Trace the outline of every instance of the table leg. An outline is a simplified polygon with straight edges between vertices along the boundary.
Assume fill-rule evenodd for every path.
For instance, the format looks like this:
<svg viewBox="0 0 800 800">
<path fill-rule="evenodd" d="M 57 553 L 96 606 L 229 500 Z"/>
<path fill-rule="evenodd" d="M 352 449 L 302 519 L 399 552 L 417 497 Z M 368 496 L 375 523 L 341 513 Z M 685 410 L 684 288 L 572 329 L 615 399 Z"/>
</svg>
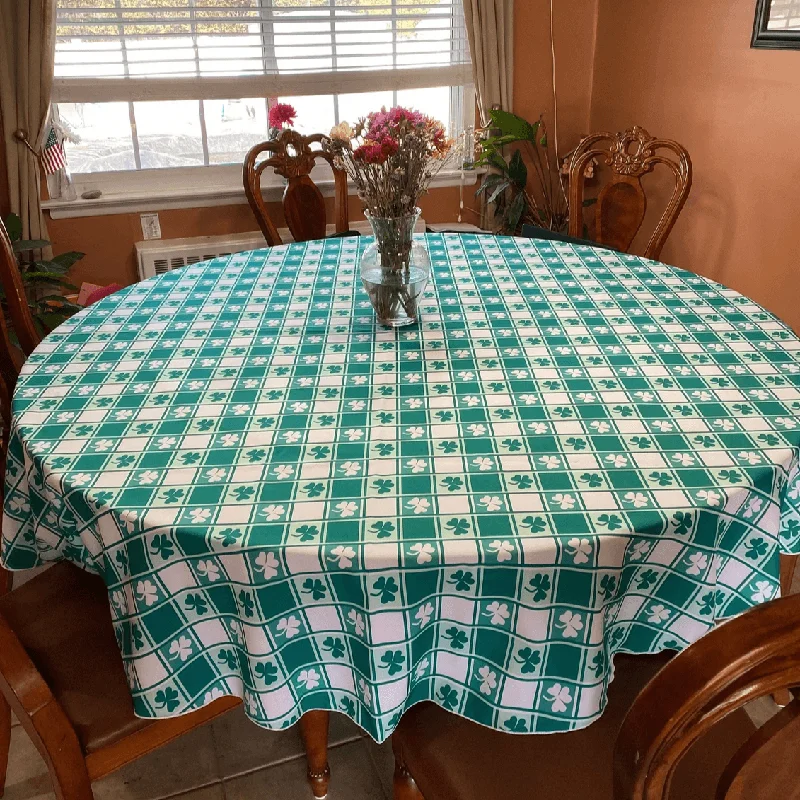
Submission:
<svg viewBox="0 0 800 800">
<path fill-rule="evenodd" d="M 792 555 L 780 554 L 780 578 L 781 596 L 785 597 L 790 594 L 798 559 L 798 555 Z M 789 689 L 780 689 L 772 695 L 774 701 L 778 706 L 784 707 L 793 701 L 793 696 Z"/>
<path fill-rule="evenodd" d="M 330 770 L 327 758 L 328 736 L 330 711 L 311 711 L 306 713 L 300 718 L 299 725 L 302 738 L 305 746 L 308 769 L 307 774 L 309 783 L 315 798 L 319 800 L 327 796 L 330 777 Z"/>
</svg>

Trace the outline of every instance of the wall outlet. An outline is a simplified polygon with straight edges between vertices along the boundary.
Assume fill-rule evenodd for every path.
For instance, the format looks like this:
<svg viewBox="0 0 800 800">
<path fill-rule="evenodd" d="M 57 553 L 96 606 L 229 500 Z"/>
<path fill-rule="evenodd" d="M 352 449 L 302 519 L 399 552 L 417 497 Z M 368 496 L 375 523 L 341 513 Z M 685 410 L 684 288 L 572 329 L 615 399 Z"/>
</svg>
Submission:
<svg viewBox="0 0 800 800">
<path fill-rule="evenodd" d="M 151 214 L 141 214 L 140 218 L 143 237 L 146 240 L 161 239 L 161 231 L 158 213 Z"/>
</svg>

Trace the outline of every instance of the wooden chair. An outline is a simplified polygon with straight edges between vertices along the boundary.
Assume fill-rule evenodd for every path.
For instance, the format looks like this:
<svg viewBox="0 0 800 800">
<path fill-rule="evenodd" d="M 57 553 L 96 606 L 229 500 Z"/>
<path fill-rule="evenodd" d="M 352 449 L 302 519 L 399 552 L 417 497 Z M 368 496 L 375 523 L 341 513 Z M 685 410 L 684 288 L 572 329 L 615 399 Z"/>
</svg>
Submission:
<svg viewBox="0 0 800 800">
<path fill-rule="evenodd" d="M 600 191 L 595 207 L 595 242 L 623 252 L 628 251 L 645 218 L 647 200 L 641 181 L 642 176 L 653 171 L 658 164 L 667 166 L 674 175 L 675 185 L 672 195 L 651 237 L 644 253 L 646 258 L 657 259 L 689 195 L 692 181 L 692 164 L 687 150 L 675 141 L 654 138 L 643 128 L 636 126 L 622 133 L 599 133 L 584 138 L 573 153 L 569 171 L 569 193 L 570 207 L 569 236 L 581 238 L 583 234 L 584 175 L 587 164 L 594 158 L 604 158 L 612 173 L 611 179 Z M 670 151 L 675 158 L 669 158 L 660 151 Z"/>
<path fill-rule="evenodd" d="M 394 800 L 517 800 L 521 797 L 556 798 L 563 800 L 701 800 L 714 797 L 718 800 L 784 800 L 800 798 L 797 757 L 800 747 L 800 700 L 796 699 L 758 730 L 741 707 L 746 703 L 782 688 L 800 685 L 800 595 L 795 595 L 760 606 L 715 629 L 671 660 L 666 656 L 617 656 L 607 709 L 597 723 L 577 732 L 545 735 L 513 735 L 478 726 L 429 703 L 417 705 L 405 714 L 392 738 L 396 760 Z"/>
<path fill-rule="evenodd" d="M 57 800 L 92 800 L 92 782 L 241 704 L 239 698 L 225 697 L 188 715 L 168 719 L 146 720 L 134 717 L 132 700 L 112 624 L 107 590 L 103 580 L 67 563 L 58 563 L 11 592 L 10 573 L 0 565 L 0 798 L 5 788 L 10 741 L 12 709 L 48 766 Z M 0 221 L 0 274 L 15 329 L 27 355 L 38 342 L 7 233 Z M 327 764 L 328 712 L 309 712 L 300 719 L 300 731 L 306 747 L 309 781 L 317 796 L 325 796 L 330 773 Z M 0 312 L 0 416 L 2 420 L 2 445 L 0 463 L 4 472 L 11 417 L 10 403 L 20 368 L 9 340 L 4 317 Z M 0 480 L 0 505 L 3 484 Z"/>
<path fill-rule="evenodd" d="M 291 129 L 282 131 L 276 139 L 266 141 L 253 147 L 246 156 L 243 168 L 243 179 L 245 194 L 269 246 L 281 245 L 282 241 L 276 227 L 270 218 L 261 191 L 262 172 L 268 167 L 274 167 L 275 172 L 288 180 L 283 197 L 283 210 L 287 225 L 296 242 L 326 238 L 326 212 L 324 199 L 320 191 L 309 176 L 318 158 L 329 162 L 333 171 L 335 186 L 334 212 L 336 234 L 342 234 L 348 232 L 348 210 L 347 177 L 344 171 L 335 167 L 332 154 L 319 149 L 311 150 L 311 144 L 321 142 L 325 137 L 321 134 L 305 136 Z M 259 156 L 265 153 L 273 155 L 257 163 Z"/>
<path fill-rule="evenodd" d="M 30 355 L 41 340 L 36 330 L 28 303 L 17 261 L 10 238 L 2 220 L 0 220 L 0 281 L 5 292 L 9 315 L 22 350 L 26 358 Z"/>
</svg>

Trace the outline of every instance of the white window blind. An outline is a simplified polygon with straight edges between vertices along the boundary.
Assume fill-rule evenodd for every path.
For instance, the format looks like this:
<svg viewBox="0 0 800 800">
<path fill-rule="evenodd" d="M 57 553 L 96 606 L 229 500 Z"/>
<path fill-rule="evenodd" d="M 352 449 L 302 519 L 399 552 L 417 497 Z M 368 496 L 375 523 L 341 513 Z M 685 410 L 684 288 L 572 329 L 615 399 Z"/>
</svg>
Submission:
<svg viewBox="0 0 800 800">
<path fill-rule="evenodd" d="M 55 101 L 72 103 L 279 96 L 301 96 L 465 85 L 472 81 L 461 0 L 197 0 L 57 0 L 57 28 Z"/>
</svg>

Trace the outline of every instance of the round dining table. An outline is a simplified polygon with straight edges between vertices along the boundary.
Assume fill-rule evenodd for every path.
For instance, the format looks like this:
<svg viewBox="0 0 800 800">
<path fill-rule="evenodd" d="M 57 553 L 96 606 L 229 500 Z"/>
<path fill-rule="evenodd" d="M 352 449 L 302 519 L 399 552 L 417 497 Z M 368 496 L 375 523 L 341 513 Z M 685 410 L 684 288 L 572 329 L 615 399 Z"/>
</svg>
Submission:
<svg viewBox="0 0 800 800">
<path fill-rule="evenodd" d="M 242 697 L 247 716 L 265 728 L 282 729 L 313 709 L 345 713 L 379 742 L 387 738 L 411 704 L 429 700 L 481 724 L 516 733 L 567 731 L 587 726 L 603 712 L 615 654 L 684 649 L 719 622 L 779 594 L 780 556 L 800 553 L 800 339 L 752 300 L 696 274 L 638 257 L 586 246 L 490 235 L 427 234 L 432 271 L 418 324 L 398 331 L 378 326 L 356 271 L 368 238 L 340 238 L 274 247 L 195 264 L 126 288 L 74 316 L 46 338 L 26 362 L 15 393 L 4 502 L 2 562 L 13 571 L 65 559 L 103 577 L 137 716 L 158 718 L 184 714 L 227 694 Z"/>
</svg>

